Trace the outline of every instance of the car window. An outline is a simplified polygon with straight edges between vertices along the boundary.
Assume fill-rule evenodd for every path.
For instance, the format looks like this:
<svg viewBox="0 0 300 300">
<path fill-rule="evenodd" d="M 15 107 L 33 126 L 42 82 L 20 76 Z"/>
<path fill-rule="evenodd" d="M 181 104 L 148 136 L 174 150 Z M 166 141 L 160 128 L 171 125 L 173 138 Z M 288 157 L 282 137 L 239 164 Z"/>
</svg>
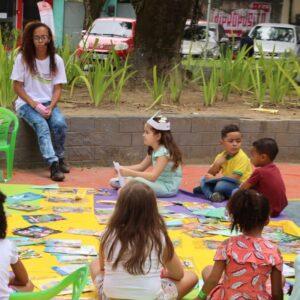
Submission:
<svg viewBox="0 0 300 300">
<path fill-rule="evenodd" d="M 91 26 L 90 34 L 94 35 L 113 36 L 124 37 L 128 37 L 132 36 L 132 23 L 130 22 L 109 21 L 101 21 L 101 20 L 93 23 L 92 28 Z"/>
<path fill-rule="evenodd" d="M 194 34 L 196 40 L 205 40 L 206 36 L 206 26 L 195 26 L 194 28 L 189 26 L 185 28 L 184 33 L 184 39 L 187 40 L 192 40 Z M 216 34 L 216 28 L 214 27 L 210 27 L 209 30 L 209 37 L 211 38 L 215 38 Z"/>
<path fill-rule="evenodd" d="M 252 32 L 251 33 L 251 37 L 257 40 L 273 41 L 286 42 L 292 43 L 295 42 L 295 33 L 293 28 L 289 28 L 272 26 L 256 26 Z"/>
<path fill-rule="evenodd" d="M 300 43 L 300 28 L 298 25 L 296 28 L 297 39 L 297 43 Z"/>
</svg>

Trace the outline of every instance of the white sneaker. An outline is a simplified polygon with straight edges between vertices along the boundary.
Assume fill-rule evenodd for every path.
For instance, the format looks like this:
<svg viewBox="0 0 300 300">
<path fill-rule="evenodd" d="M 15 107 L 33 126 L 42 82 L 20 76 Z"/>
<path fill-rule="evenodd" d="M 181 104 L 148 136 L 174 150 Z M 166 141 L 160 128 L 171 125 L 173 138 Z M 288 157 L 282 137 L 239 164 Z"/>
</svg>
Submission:
<svg viewBox="0 0 300 300">
<path fill-rule="evenodd" d="M 121 186 L 118 178 L 111 178 L 109 182 L 112 188 L 117 189 L 119 189 Z"/>
</svg>

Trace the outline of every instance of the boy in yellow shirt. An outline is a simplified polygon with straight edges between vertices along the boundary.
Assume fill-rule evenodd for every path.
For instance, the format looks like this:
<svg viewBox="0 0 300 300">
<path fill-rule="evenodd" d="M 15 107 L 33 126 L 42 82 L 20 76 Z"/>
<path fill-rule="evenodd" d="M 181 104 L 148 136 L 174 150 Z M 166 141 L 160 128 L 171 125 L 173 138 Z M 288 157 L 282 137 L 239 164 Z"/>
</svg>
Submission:
<svg viewBox="0 0 300 300">
<path fill-rule="evenodd" d="M 194 193 L 203 193 L 205 197 L 213 202 L 220 202 L 230 197 L 233 190 L 239 187 L 239 185 L 248 179 L 252 172 L 250 160 L 243 150 L 241 148 L 242 136 L 239 127 L 233 123 L 224 127 L 221 132 L 221 143 L 224 149 L 225 150 L 217 155 L 213 163 L 210 167 L 208 171 L 202 179 L 200 187 L 194 188 Z M 221 171 L 222 176 L 217 178 L 217 175 Z"/>
</svg>

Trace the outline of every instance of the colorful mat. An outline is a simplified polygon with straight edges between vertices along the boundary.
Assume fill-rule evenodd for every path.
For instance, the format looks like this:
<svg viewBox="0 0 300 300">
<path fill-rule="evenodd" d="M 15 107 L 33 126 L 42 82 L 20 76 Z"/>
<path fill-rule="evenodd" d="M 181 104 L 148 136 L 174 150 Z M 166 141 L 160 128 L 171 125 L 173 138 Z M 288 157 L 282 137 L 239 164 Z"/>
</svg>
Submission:
<svg viewBox="0 0 300 300">
<path fill-rule="evenodd" d="M 113 206 L 100 204 L 102 200 L 117 200 L 117 192 L 112 190 L 100 189 L 95 196 L 89 189 L 73 188 L 63 188 L 58 195 L 57 190 L 45 190 L 36 188 L 26 185 L 16 185 L 0 184 L 0 189 L 9 196 L 27 192 L 38 194 L 42 194 L 45 198 L 38 200 L 30 201 L 26 201 L 26 204 L 40 205 L 42 209 L 32 212 L 22 212 L 6 208 L 9 228 L 7 236 L 13 236 L 12 232 L 17 228 L 23 228 L 31 225 L 28 221 L 24 220 L 23 215 L 53 214 L 53 208 L 58 206 L 83 208 L 85 210 L 80 213 L 58 213 L 66 219 L 59 221 L 39 224 L 37 225 L 46 226 L 56 230 L 60 230 L 61 233 L 50 235 L 46 239 L 80 239 L 84 245 L 93 245 L 98 252 L 99 242 L 98 237 L 83 235 L 78 235 L 67 233 L 70 228 L 102 231 L 106 225 L 99 225 L 93 211 Z M 182 228 L 169 229 L 170 236 L 175 246 L 176 252 L 184 262 L 186 267 L 195 270 L 199 276 L 203 268 L 208 264 L 213 263 L 213 258 L 215 250 L 207 248 L 207 244 L 206 240 L 221 241 L 227 238 L 223 236 L 215 236 L 208 238 L 193 238 Z M 45 245 L 26 246 L 25 248 L 34 250 L 42 256 L 39 258 L 26 259 L 23 261 L 34 283 L 39 287 L 44 280 L 56 279 L 61 280 L 62 276 L 59 275 L 51 268 L 55 266 L 62 266 L 63 264 L 58 262 L 55 256 L 45 252 Z M 174 198 L 159 199 L 163 201 L 176 202 L 177 205 L 167 206 L 176 213 L 182 213 L 187 214 L 191 217 L 183 219 L 184 225 L 198 220 L 184 207 L 180 204 L 187 202 L 210 203 L 203 199 L 196 198 L 189 194 L 182 192 Z M 282 227 L 286 233 L 300 237 L 300 229 L 296 224 L 289 220 L 285 219 L 271 221 L 271 225 Z M 49 198 L 57 197 L 60 196 L 81 199 L 71 203 L 58 203 L 48 202 Z M 288 261 L 293 261 L 296 254 L 283 254 L 284 259 Z M 94 299 L 94 293 L 85 293 L 81 299 Z M 224 203 L 216 206 L 222 207 Z M 187 298 L 192 299 L 194 295 Z"/>
</svg>

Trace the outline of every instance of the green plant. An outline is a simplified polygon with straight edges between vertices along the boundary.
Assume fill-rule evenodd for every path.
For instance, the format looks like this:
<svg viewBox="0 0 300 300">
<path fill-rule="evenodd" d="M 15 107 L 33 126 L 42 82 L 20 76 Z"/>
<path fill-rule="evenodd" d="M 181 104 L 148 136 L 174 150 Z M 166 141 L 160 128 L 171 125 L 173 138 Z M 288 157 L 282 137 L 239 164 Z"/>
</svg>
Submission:
<svg viewBox="0 0 300 300">
<path fill-rule="evenodd" d="M 153 100 L 152 104 L 146 109 L 148 110 L 152 108 L 156 105 L 161 103 L 163 98 L 166 86 L 166 82 L 167 76 L 162 75 L 160 76 L 159 76 L 157 71 L 157 67 L 156 64 L 153 68 L 152 75 L 152 80 L 151 82 L 144 80 L 145 84 L 150 93 L 151 93 Z"/>
<path fill-rule="evenodd" d="M 11 107 L 14 100 L 15 100 L 16 96 L 13 89 L 13 82 L 10 78 L 17 53 L 18 52 L 17 45 L 18 32 L 13 30 L 14 39 L 13 37 L 13 42 L 11 50 L 6 49 L 5 45 L 3 43 L 2 37 L 0 31 L 0 105 L 3 107 Z"/>
<path fill-rule="evenodd" d="M 137 71 L 130 71 L 130 66 L 128 63 L 128 57 L 127 57 L 123 66 L 119 65 L 120 75 L 121 76 L 115 77 L 114 76 L 114 80 L 112 82 L 112 91 L 111 95 L 113 100 L 115 104 L 119 104 L 120 100 L 121 94 L 126 83 L 136 72 Z M 115 73 L 114 67 L 115 66 L 111 65 L 111 74 Z"/>
<path fill-rule="evenodd" d="M 260 65 L 259 61 L 256 61 L 254 67 L 255 68 L 250 68 L 250 73 L 254 91 L 255 96 L 257 101 L 260 106 L 264 104 L 266 93 L 266 86 L 264 82 L 264 75 L 263 70 L 260 66 Z"/>
<path fill-rule="evenodd" d="M 204 73 L 203 69 L 201 69 L 201 73 L 203 89 L 204 103 L 205 106 L 211 106 L 215 102 L 218 92 L 218 88 L 220 80 L 220 77 L 217 69 L 214 65 L 211 70 L 211 75 L 210 73 L 209 79 L 207 79 Z"/>
<path fill-rule="evenodd" d="M 169 75 L 169 81 L 168 86 L 170 94 L 170 98 L 174 103 L 178 103 L 180 102 L 180 98 L 183 88 L 183 77 L 180 69 L 180 65 L 178 63 L 171 71 Z"/>
<path fill-rule="evenodd" d="M 76 77 L 73 81 L 71 85 L 71 90 L 70 95 L 73 95 L 74 86 L 78 81 L 83 82 L 86 86 L 88 90 L 90 98 L 92 102 L 95 106 L 99 106 L 102 102 L 106 93 L 117 77 L 121 75 L 123 71 L 122 69 L 111 69 L 111 65 L 113 65 L 114 61 L 114 55 L 109 55 L 107 59 L 103 61 L 98 60 L 94 61 L 92 68 L 89 68 L 88 72 L 80 75 Z"/>
</svg>

